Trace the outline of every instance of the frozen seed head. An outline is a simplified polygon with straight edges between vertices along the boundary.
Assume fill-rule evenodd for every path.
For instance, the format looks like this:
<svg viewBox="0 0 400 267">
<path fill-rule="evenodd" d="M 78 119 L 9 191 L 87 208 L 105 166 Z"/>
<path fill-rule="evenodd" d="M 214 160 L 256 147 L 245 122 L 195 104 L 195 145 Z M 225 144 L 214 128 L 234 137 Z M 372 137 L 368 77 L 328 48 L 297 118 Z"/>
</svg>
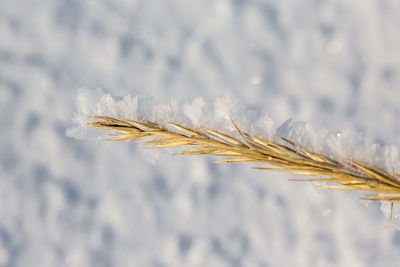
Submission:
<svg viewBox="0 0 400 267">
<path fill-rule="evenodd" d="M 236 131 L 236 136 L 228 135 L 206 127 L 185 127 L 179 124 L 171 122 L 160 123 L 143 120 L 132 120 L 126 119 L 122 120 L 103 116 L 91 116 L 95 121 L 87 124 L 85 126 L 114 132 L 106 135 L 111 138 L 102 141 L 134 140 L 142 144 L 146 148 L 172 148 L 179 147 L 183 149 L 173 155 L 211 155 L 224 159 L 213 162 L 220 163 L 265 163 L 267 167 L 254 167 L 255 169 L 285 172 L 317 178 L 291 179 L 293 181 L 313 181 L 327 184 L 317 187 L 330 189 L 349 190 L 357 190 L 381 195 L 363 195 L 361 199 L 390 202 L 392 211 L 394 203 L 400 202 L 400 183 L 398 174 L 391 174 L 386 171 L 363 162 L 344 158 L 339 160 L 305 148 L 286 138 L 282 137 L 271 140 L 252 135 L 241 130 L 231 118 L 231 123 Z M 143 137 L 150 137 L 145 140 L 136 140 Z"/>
</svg>

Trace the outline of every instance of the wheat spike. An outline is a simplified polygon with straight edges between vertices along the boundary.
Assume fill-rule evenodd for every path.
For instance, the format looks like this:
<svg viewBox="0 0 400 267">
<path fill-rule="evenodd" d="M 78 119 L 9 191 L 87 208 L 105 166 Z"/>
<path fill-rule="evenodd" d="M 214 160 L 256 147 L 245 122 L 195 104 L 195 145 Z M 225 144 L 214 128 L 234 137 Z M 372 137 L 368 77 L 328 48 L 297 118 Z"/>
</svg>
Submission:
<svg viewBox="0 0 400 267">
<path fill-rule="evenodd" d="M 146 148 L 194 147 L 190 149 L 185 149 L 173 155 L 210 155 L 225 158 L 215 162 L 219 163 L 223 162 L 228 163 L 258 162 L 274 166 L 274 168 L 253 167 L 256 169 L 287 172 L 295 174 L 320 178 L 290 179 L 294 181 L 310 181 L 328 183 L 328 185 L 317 187 L 330 189 L 351 190 L 358 190 L 385 195 L 386 196 L 366 195 L 361 198 L 373 201 L 386 201 L 391 203 L 391 214 L 394 203 L 400 202 L 400 183 L 398 174 L 392 174 L 365 163 L 346 159 L 341 163 L 327 156 L 310 151 L 285 138 L 281 138 L 282 144 L 251 135 L 240 130 L 238 126 L 231 120 L 240 138 L 229 136 L 208 128 L 203 127 L 196 129 L 188 128 L 178 124 L 170 122 L 163 124 L 146 121 L 126 120 L 119 120 L 114 118 L 99 116 L 92 116 L 96 121 L 85 125 L 89 127 L 117 132 L 120 134 L 107 134 L 110 138 L 102 141 L 134 140 L 143 137 L 152 137 L 148 141 L 136 140 L 136 142 L 144 143 Z M 168 129 L 167 125 L 173 128 L 173 130 Z"/>
</svg>

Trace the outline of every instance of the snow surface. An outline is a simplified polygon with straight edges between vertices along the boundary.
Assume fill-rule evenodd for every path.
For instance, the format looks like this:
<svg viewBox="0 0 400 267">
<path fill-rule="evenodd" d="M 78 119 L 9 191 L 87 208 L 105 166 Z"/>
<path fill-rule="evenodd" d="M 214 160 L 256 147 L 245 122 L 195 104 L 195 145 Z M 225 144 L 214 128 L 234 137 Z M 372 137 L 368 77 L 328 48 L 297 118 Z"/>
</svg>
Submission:
<svg viewBox="0 0 400 267">
<path fill-rule="evenodd" d="M 268 114 L 260 128 L 285 126 L 281 130 L 306 127 L 301 124 L 283 124 L 289 119 L 308 122 L 318 135 L 323 128 L 328 133 L 338 133 L 345 140 L 359 140 L 360 144 L 378 144 L 386 149 L 368 146 L 374 162 L 395 170 L 400 144 L 400 89 L 400 2 L 396 0 L 317 1 L 203 0 L 140 1 L 64 0 L 20 1 L 2 0 L 0 11 L 0 185 L 0 266 L 398 266 L 400 245 L 399 217 L 391 223 L 383 216 L 378 203 L 365 203 L 357 200 L 359 193 L 317 190 L 311 184 L 287 182 L 293 175 L 252 170 L 246 165 L 210 164 L 211 157 L 172 157 L 166 153 L 152 154 L 130 142 L 99 143 L 66 137 L 65 129 L 75 127 L 77 88 L 88 88 L 87 92 L 104 96 L 95 89 L 100 88 L 132 108 L 106 111 L 135 116 L 142 102 L 164 107 L 159 112 L 170 118 L 176 108 L 183 110 L 189 123 L 204 124 L 198 112 L 219 99 L 227 102 L 217 106 L 226 107 L 237 98 L 238 111 L 245 110 L 249 123 Z M 354 141 L 342 148 L 354 152 Z"/>
</svg>

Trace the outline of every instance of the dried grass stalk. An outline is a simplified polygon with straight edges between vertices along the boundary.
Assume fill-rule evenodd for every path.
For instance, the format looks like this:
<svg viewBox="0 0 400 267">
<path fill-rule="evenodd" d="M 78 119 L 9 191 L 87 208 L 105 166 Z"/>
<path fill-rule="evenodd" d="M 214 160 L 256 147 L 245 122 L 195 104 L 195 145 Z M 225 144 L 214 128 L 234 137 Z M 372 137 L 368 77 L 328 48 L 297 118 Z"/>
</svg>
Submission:
<svg viewBox="0 0 400 267">
<path fill-rule="evenodd" d="M 231 163 L 250 162 L 265 163 L 275 168 L 253 167 L 256 169 L 287 172 L 307 176 L 317 177 L 318 178 L 289 179 L 293 181 L 310 181 L 326 183 L 327 185 L 317 187 L 322 188 L 348 190 L 359 190 L 383 195 L 363 195 L 362 198 L 374 201 L 385 201 L 390 202 L 393 209 L 393 203 L 400 202 L 400 182 L 397 174 L 392 175 L 383 170 L 362 162 L 346 159 L 340 162 L 324 155 L 319 154 L 302 147 L 287 139 L 280 138 L 282 143 L 273 142 L 241 131 L 233 121 L 232 122 L 240 138 L 232 137 L 211 129 L 203 127 L 197 129 L 189 128 L 168 121 L 164 125 L 147 121 L 121 120 L 100 116 L 93 116 L 97 121 L 85 125 L 90 127 L 117 132 L 119 134 L 106 134 L 112 138 L 104 140 L 129 140 L 149 136 L 151 140 L 141 140 L 135 141 L 146 144 L 142 147 L 152 148 L 193 147 L 174 154 L 175 155 L 210 155 L 225 158 L 214 162 L 223 163 L 221 162 Z"/>
</svg>

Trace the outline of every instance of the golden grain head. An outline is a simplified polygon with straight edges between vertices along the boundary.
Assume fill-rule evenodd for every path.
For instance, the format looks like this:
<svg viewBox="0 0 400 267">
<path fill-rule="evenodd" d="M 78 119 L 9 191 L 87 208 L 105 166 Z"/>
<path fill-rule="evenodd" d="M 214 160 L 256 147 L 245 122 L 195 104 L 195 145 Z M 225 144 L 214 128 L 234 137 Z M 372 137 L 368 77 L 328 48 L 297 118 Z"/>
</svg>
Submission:
<svg viewBox="0 0 400 267">
<path fill-rule="evenodd" d="M 273 167 L 254 167 L 256 169 L 285 172 L 319 178 L 291 179 L 293 181 L 310 181 L 328 183 L 320 188 L 347 190 L 359 190 L 367 192 L 387 195 L 366 195 L 361 198 L 376 201 L 385 201 L 390 202 L 392 208 L 394 203 L 400 202 L 400 183 L 398 174 L 392 175 L 385 171 L 362 162 L 346 159 L 341 162 L 324 155 L 308 150 L 285 138 L 281 138 L 279 143 L 245 133 L 232 121 L 239 138 L 233 137 L 205 127 L 195 128 L 190 128 L 171 122 L 163 124 L 146 121 L 132 120 L 119 120 L 114 118 L 99 116 L 92 116 L 96 121 L 85 125 L 89 127 L 116 132 L 118 134 L 106 134 L 110 138 L 103 141 L 134 140 L 139 143 L 143 143 L 145 148 L 163 148 L 184 147 L 182 151 L 176 153 L 173 155 L 210 155 L 225 158 L 214 162 L 236 163 L 253 162 L 263 163 Z M 150 140 L 135 140 L 143 137 L 150 137 Z"/>
</svg>

